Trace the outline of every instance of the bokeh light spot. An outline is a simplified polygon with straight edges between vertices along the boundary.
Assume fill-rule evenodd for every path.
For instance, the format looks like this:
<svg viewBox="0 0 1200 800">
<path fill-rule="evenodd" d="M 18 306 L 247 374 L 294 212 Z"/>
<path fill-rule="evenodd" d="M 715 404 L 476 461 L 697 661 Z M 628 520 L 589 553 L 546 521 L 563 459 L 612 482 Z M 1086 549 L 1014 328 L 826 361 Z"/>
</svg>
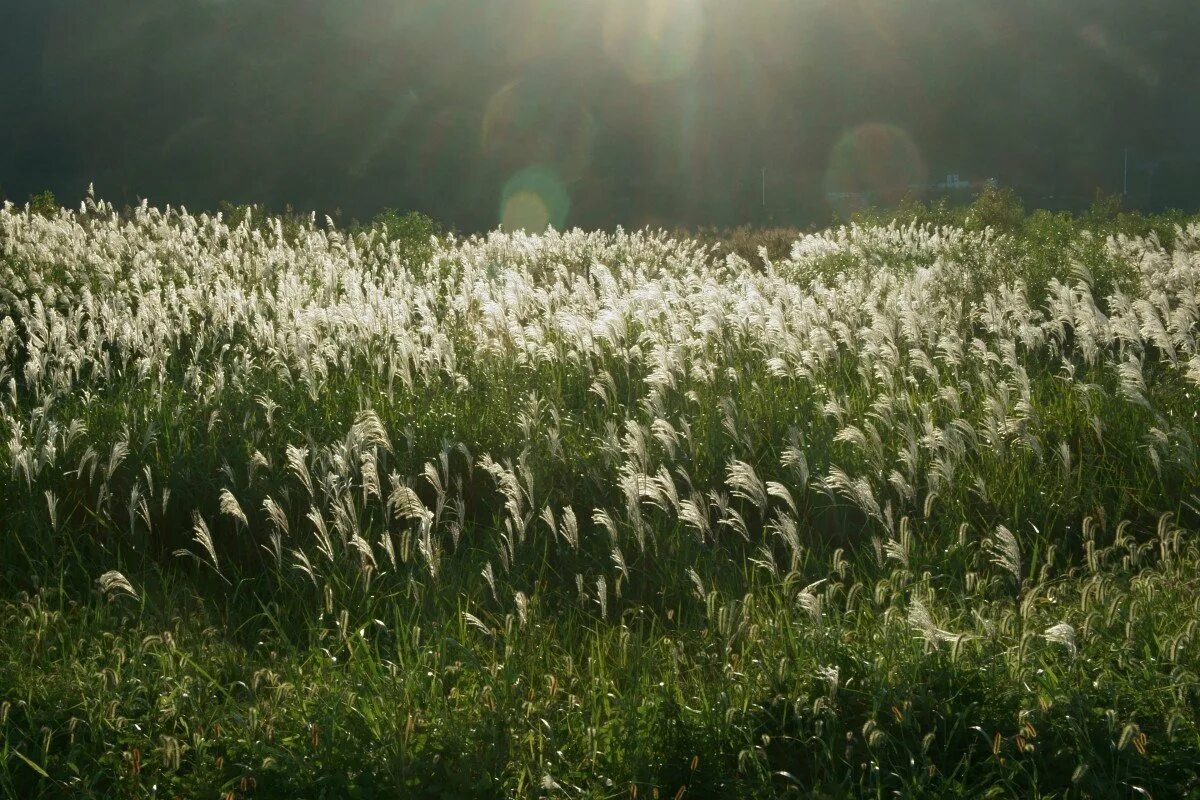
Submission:
<svg viewBox="0 0 1200 800">
<path fill-rule="evenodd" d="M 501 219 L 501 228 L 507 232 L 522 230 L 536 233 L 544 231 L 550 224 L 550 212 L 543 200 L 534 192 L 522 190 L 512 194 L 504 201 Z"/>
<path fill-rule="evenodd" d="M 834 145 L 825 177 L 825 187 L 829 204 L 842 216 L 875 205 L 894 206 L 907 195 L 920 196 L 926 187 L 928 172 L 918 147 L 906 131 L 892 124 L 868 123 L 859 126 L 843 134 Z"/>
<path fill-rule="evenodd" d="M 565 186 L 552 169 L 539 165 L 521 171 L 510 178 L 503 187 L 499 215 L 500 227 L 507 232 L 523 230 L 535 233 L 543 232 L 549 227 L 562 228 L 565 223 L 570 206 L 569 195 Z"/>
<path fill-rule="evenodd" d="M 695 62 L 704 37 L 704 19 L 699 0 L 607 0 L 604 4 L 602 32 L 605 52 L 612 61 L 623 69 L 631 81 L 641 84 L 650 84 L 679 77 L 687 72 Z"/>
</svg>

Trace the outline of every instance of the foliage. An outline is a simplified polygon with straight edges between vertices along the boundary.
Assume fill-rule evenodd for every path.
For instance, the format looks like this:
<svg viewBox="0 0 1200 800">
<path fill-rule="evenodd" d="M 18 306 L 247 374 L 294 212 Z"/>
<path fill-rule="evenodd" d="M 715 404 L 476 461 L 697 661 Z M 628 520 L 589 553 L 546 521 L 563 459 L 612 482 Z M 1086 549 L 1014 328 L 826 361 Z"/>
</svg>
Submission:
<svg viewBox="0 0 1200 800">
<path fill-rule="evenodd" d="M 426 237 L 422 221 L 345 231 L 301 217 L 193 215 L 141 206 L 124 215 L 89 197 L 82 211 L 41 216 L 7 205 L 0 224 L 0 614 L 0 792 L 15 796 L 573 796 L 1186 796 L 1200 791 L 1198 620 L 1200 223 L 1174 226 L 1171 241 L 1108 208 L 1086 221 L 1037 211 L 1010 226 L 861 222 L 798 237 L 763 263 L 658 232 Z M 988 200 L 992 221 L 1008 215 L 1003 197 Z M 428 241 L 427 259 L 404 249 Z"/>
<path fill-rule="evenodd" d="M 37 214 L 48 217 L 57 214 L 60 209 L 57 201 L 52 191 L 48 190 L 32 195 L 28 199 L 28 206 L 31 212 Z"/>
<path fill-rule="evenodd" d="M 775 260 L 786 258 L 791 251 L 792 244 L 804 234 L 796 229 L 785 227 L 770 227 L 766 228 L 749 225 L 745 225 L 730 229 L 702 228 L 693 231 L 679 230 L 676 235 L 700 242 L 711 248 L 715 257 L 722 258 L 728 255 L 735 255 L 754 267 L 762 266 L 762 253 L 764 249 L 768 259 Z"/>
<path fill-rule="evenodd" d="M 415 211 L 410 211 L 403 214 L 393 208 L 388 208 L 377 214 L 372 223 L 372 227 L 384 234 L 388 240 L 396 246 L 398 257 L 407 263 L 418 264 L 427 263 L 434 253 L 434 241 L 445 233 L 439 224 L 430 217 Z"/>
</svg>

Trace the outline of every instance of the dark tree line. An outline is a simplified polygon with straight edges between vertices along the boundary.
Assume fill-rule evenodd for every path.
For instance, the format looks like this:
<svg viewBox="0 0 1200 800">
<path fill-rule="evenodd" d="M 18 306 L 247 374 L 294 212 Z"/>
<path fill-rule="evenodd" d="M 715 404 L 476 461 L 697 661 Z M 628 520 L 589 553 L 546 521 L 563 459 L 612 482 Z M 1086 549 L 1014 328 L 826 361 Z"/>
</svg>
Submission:
<svg viewBox="0 0 1200 800">
<path fill-rule="evenodd" d="M 403 0 L 180 0 L 53 0 L 7 4 L 0 32 L 6 79 L 0 88 L 0 183 L 13 199 L 50 187 L 61 199 L 79 197 L 90 180 L 104 197 L 214 207 L 220 200 L 315 209 L 368 219 L 384 207 L 414 208 L 467 231 L 497 224 L 506 183 L 531 166 L 548 166 L 569 202 L 567 225 L 822 223 L 837 209 L 829 191 L 871 189 L 890 197 L 897 184 L 934 184 L 951 172 L 973 181 L 991 177 L 1017 189 L 1031 206 L 1087 207 L 1096 189 L 1130 192 L 1126 204 L 1151 209 L 1200 205 L 1200 60 L 1192 38 L 1200 26 L 1200 6 L 1190 0 L 974 0 L 855 0 L 798 2 L 675 0 L 654 3 L 457 0 L 426 4 Z M 637 15 L 657 4 L 665 17 L 648 22 Z"/>
</svg>

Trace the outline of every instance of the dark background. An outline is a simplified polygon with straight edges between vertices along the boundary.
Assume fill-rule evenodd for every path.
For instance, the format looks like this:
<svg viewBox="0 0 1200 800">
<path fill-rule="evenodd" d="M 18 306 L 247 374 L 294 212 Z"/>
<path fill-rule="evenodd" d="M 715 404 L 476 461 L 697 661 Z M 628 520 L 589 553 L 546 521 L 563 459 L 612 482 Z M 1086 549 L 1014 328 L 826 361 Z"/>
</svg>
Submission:
<svg viewBox="0 0 1200 800">
<path fill-rule="evenodd" d="M 1150 209 L 1200 206 L 1200 3 L 1192 0 L 525 0 L 327 0 L 0 0 L 0 190 L 14 201 L 47 187 L 73 205 L 93 180 L 101 197 L 120 203 L 139 199 L 212 209 L 221 199 L 368 218 L 384 206 L 419 210 L 467 231 L 496 226 L 506 197 L 523 190 L 539 195 L 560 225 L 820 223 L 865 202 L 892 203 L 908 190 L 931 197 L 949 172 L 959 175 L 968 194 L 986 177 L 1016 189 L 1032 206 L 1086 207 L 1096 190 L 1128 192 L 1125 205 Z"/>
</svg>

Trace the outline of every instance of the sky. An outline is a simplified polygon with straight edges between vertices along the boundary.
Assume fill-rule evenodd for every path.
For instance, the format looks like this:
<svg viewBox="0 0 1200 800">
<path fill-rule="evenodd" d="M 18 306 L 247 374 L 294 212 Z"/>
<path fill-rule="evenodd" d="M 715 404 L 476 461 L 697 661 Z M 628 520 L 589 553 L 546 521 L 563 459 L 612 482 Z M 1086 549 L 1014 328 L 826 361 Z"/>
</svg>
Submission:
<svg viewBox="0 0 1200 800">
<path fill-rule="evenodd" d="M 367 219 L 384 207 L 421 211 L 465 232 L 497 227 L 785 224 L 820 224 L 869 202 L 891 204 L 907 193 L 932 196 L 948 175 L 957 175 L 965 195 L 990 178 L 1019 190 L 1030 205 L 1085 206 L 1096 190 L 1127 191 L 1130 206 L 1200 206 L 1200 3 L 1189 0 L 575 0 L 0 0 L 0 191 L 15 201 L 48 187 L 64 202 L 77 202 L 91 182 L 107 200 L 214 208 L 222 200 Z"/>
</svg>

